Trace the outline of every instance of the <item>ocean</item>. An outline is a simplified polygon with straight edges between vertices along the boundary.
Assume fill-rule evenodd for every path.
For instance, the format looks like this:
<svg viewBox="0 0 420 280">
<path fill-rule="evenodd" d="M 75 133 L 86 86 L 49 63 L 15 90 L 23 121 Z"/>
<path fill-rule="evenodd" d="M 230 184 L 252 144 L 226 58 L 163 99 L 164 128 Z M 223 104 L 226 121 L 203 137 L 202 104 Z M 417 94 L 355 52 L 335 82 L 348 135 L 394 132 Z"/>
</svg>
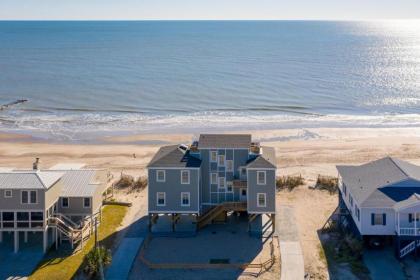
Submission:
<svg viewBox="0 0 420 280">
<path fill-rule="evenodd" d="M 26 103 L 0 110 L 0 131 L 29 134 L 39 138 L 72 141 L 82 141 L 104 136 L 145 133 L 201 132 L 266 129 L 328 127 L 420 127 L 420 21 L 369 21 L 363 22 L 309 21 L 53 21 L 0 21 L 0 105 L 26 98 Z"/>
</svg>

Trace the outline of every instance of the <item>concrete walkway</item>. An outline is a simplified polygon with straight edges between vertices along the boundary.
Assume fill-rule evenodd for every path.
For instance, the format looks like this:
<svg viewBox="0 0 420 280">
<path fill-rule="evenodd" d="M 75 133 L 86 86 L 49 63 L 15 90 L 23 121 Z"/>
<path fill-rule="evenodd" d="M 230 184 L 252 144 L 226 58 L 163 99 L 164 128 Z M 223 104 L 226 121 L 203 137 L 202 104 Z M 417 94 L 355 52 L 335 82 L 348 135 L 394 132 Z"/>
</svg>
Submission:
<svg viewBox="0 0 420 280">
<path fill-rule="evenodd" d="M 382 250 L 364 250 L 364 262 L 370 272 L 371 279 L 392 280 L 402 280 L 406 279 L 403 270 L 402 266 L 398 260 L 395 257 L 392 249 L 386 249 Z"/>
<path fill-rule="evenodd" d="M 106 275 L 106 279 L 111 280 L 127 279 L 133 263 L 136 257 L 140 247 L 142 244 L 144 239 L 139 237 L 140 238 L 135 238 L 125 237 L 122 241 L 114 255 L 111 265 L 108 269 Z"/>
<path fill-rule="evenodd" d="M 133 264 L 136 258 L 142 244 L 148 233 L 147 224 L 147 215 L 146 217 L 147 209 L 147 205 L 140 205 L 142 206 L 138 209 L 130 220 L 129 226 L 125 230 L 124 238 L 121 241 L 118 247 L 113 255 L 112 263 L 107 269 L 105 273 L 105 279 L 109 280 L 113 280 L 128 279 Z"/>
<path fill-rule="evenodd" d="M 276 225 L 279 242 L 281 257 L 281 280 L 295 280 L 304 279 L 304 261 L 302 251 L 299 240 L 298 231 L 295 221 L 293 207 L 285 205 L 281 205 L 277 204 Z"/>
</svg>

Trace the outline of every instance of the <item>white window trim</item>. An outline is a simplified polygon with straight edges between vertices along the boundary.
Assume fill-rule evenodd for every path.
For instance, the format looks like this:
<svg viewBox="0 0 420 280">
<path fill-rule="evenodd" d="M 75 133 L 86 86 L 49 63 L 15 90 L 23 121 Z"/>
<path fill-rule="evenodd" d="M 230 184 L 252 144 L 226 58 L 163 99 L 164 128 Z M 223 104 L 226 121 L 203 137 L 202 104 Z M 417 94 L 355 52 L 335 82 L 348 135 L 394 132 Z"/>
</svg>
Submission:
<svg viewBox="0 0 420 280">
<path fill-rule="evenodd" d="M 156 170 L 156 182 L 166 182 L 166 171 L 164 170 Z M 161 172 L 163 172 L 163 178 L 164 179 L 160 180 L 158 174 Z"/>
<path fill-rule="evenodd" d="M 225 160 L 226 166 L 226 171 L 229 172 L 233 172 L 234 168 L 234 164 L 233 160 Z M 226 163 L 231 162 L 232 164 L 231 163 L 231 168 L 227 168 L 229 167 L 229 164 Z"/>
<path fill-rule="evenodd" d="M 225 183 L 226 185 L 226 192 L 231 193 L 233 193 L 234 189 L 233 191 L 233 182 L 231 181 L 229 181 Z M 228 188 L 228 184 L 229 185 L 231 186 L 231 190 L 229 192 Z"/>
<path fill-rule="evenodd" d="M 62 197 L 61 200 L 61 207 L 64 208 L 70 208 L 70 201 L 69 197 Z M 67 206 L 64 206 L 63 201 L 64 198 L 66 198 L 68 202 Z"/>
<path fill-rule="evenodd" d="M 227 166 L 226 165 L 226 156 L 224 155 L 218 155 L 217 160 L 217 162 L 218 166 L 223 167 Z M 223 157 L 223 161 L 224 162 L 220 163 L 220 158 Z"/>
<path fill-rule="evenodd" d="M 13 191 L 11 190 L 5 190 L 4 193 L 4 198 L 12 198 L 13 196 Z M 8 195 L 8 192 L 10 192 L 10 195 Z"/>
<path fill-rule="evenodd" d="M 190 170 L 181 170 L 180 175 L 181 176 L 180 180 L 181 184 L 190 184 Z M 183 172 L 187 172 L 188 174 L 188 180 L 187 182 L 183 182 Z"/>
<path fill-rule="evenodd" d="M 21 190 L 21 194 L 20 201 L 21 205 L 33 205 L 38 204 L 38 191 L 36 190 Z M 23 197 L 22 195 L 24 191 L 25 192 L 27 193 L 28 202 L 27 203 L 23 203 L 22 199 Z M 35 203 L 31 203 L 31 192 L 35 192 L 36 194 L 36 201 Z"/>
<path fill-rule="evenodd" d="M 266 198 L 266 193 L 257 193 L 257 207 L 266 207 L 267 203 Z M 264 197 L 264 203 L 265 204 L 261 205 L 259 199 L 260 195 L 263 195 Z"/>
<path fill-rule="evenodd" d="M 224 177 L 218 177 L 218 189 L 221 190 L 219 189 L 224 189 L 225 191 L 226 187 L 226 178 Z M 223 179 L 224 185 L 222 188 L 220 184 L 220 179 Z"/>
<path fill-rule="evenodd" d="M 83 200 L 83 208 L 91 208 L 92 206 L 92 199 L 89 197 L 84 197 Z M 85 199 L 89 199 L 89 206 L 85 206 Z"/>
<path fill-rule="evenodd" d="M 266 171 L 257 171 L 257 185 L 266 185 Z M 259 178 L 259 174 L 262 173 L 264 174 L 264 179 L 263 183 L 260 183 Z"/>
<path fill-rule="evenodd" d="M 191 203 L 190 202 L 191 197 L 190 192 L 181 192 L 181 206 L 184 207 L 189 207 Z M 186 194 L 188 195 L 188 204 L 183 204 L 183 195 Z"/>
<path fill-rule="evenodd" d="M 210 162 L 217 162 L 218 160 L 218 152 L 216 151 L 210 151 Z M 212 157 L 212 156 L 215 152 L 215 156 L 216 154 L 214 161 Z"/>
<path fill-rule="evenodd" d="M 166 192 L 157 192 L 156 195 L 156 205 L 159 206 L 166 206 Z M 164 203 L 163 204 L 159 204 L 159 194 L 163 194 Z"/>
<path fill-rule="evenodd" d="M 218 184 L 218 173 L 214 172 L 211 173 L 210 183 L 213 184 Z M 215 183 L 213 180 L 213 173 L 216 177 L 215 178 Z"/>
</svg>

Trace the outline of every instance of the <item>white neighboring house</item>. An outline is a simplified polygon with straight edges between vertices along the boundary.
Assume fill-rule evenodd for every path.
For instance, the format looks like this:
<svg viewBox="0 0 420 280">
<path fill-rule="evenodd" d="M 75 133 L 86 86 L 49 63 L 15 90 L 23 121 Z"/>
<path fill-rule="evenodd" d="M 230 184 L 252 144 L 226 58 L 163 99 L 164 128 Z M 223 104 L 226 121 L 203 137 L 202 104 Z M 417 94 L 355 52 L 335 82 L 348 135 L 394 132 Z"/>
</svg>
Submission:
<svg viewBox="0 0 420 280">
<path fill-rule="evenodd" d="M 417 249 L 420 245 L 420 167 L 398 159 L 387 157 L 359 166 L 336 166 L 339 173 L 340 208 L 348 211 L 351 218 L 348 222 L 353 232 L 368 241 L 373 238 L 392 238 L 396 246 L 397 256 L 401 258 Z"/>
</svg>

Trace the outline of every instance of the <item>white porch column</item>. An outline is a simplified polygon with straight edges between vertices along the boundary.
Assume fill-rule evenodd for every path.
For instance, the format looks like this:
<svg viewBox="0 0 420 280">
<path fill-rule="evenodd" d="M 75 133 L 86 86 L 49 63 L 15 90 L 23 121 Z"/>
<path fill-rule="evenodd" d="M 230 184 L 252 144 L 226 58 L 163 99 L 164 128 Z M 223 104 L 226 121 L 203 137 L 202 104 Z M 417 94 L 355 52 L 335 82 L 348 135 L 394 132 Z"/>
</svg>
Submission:
<svg viewBox="0 0 420 280">
<path fill-rule="evenodd" d="M 46 253 L 47 249 L 48 237 L 48 227 L 46 227 L 43 232 L 43 253 Z"/>
<path fill-rule="evenodd" d="M 24 233 L 24 242 L 27 243 L 28 241 L 28 233 L 26 230 Z"/>
<path fill-rule="evenodd" d="M 18 253 L 19 247 L 19 233 L 18 231 L 14 231 L 14 253 Z"/>
</svg>

